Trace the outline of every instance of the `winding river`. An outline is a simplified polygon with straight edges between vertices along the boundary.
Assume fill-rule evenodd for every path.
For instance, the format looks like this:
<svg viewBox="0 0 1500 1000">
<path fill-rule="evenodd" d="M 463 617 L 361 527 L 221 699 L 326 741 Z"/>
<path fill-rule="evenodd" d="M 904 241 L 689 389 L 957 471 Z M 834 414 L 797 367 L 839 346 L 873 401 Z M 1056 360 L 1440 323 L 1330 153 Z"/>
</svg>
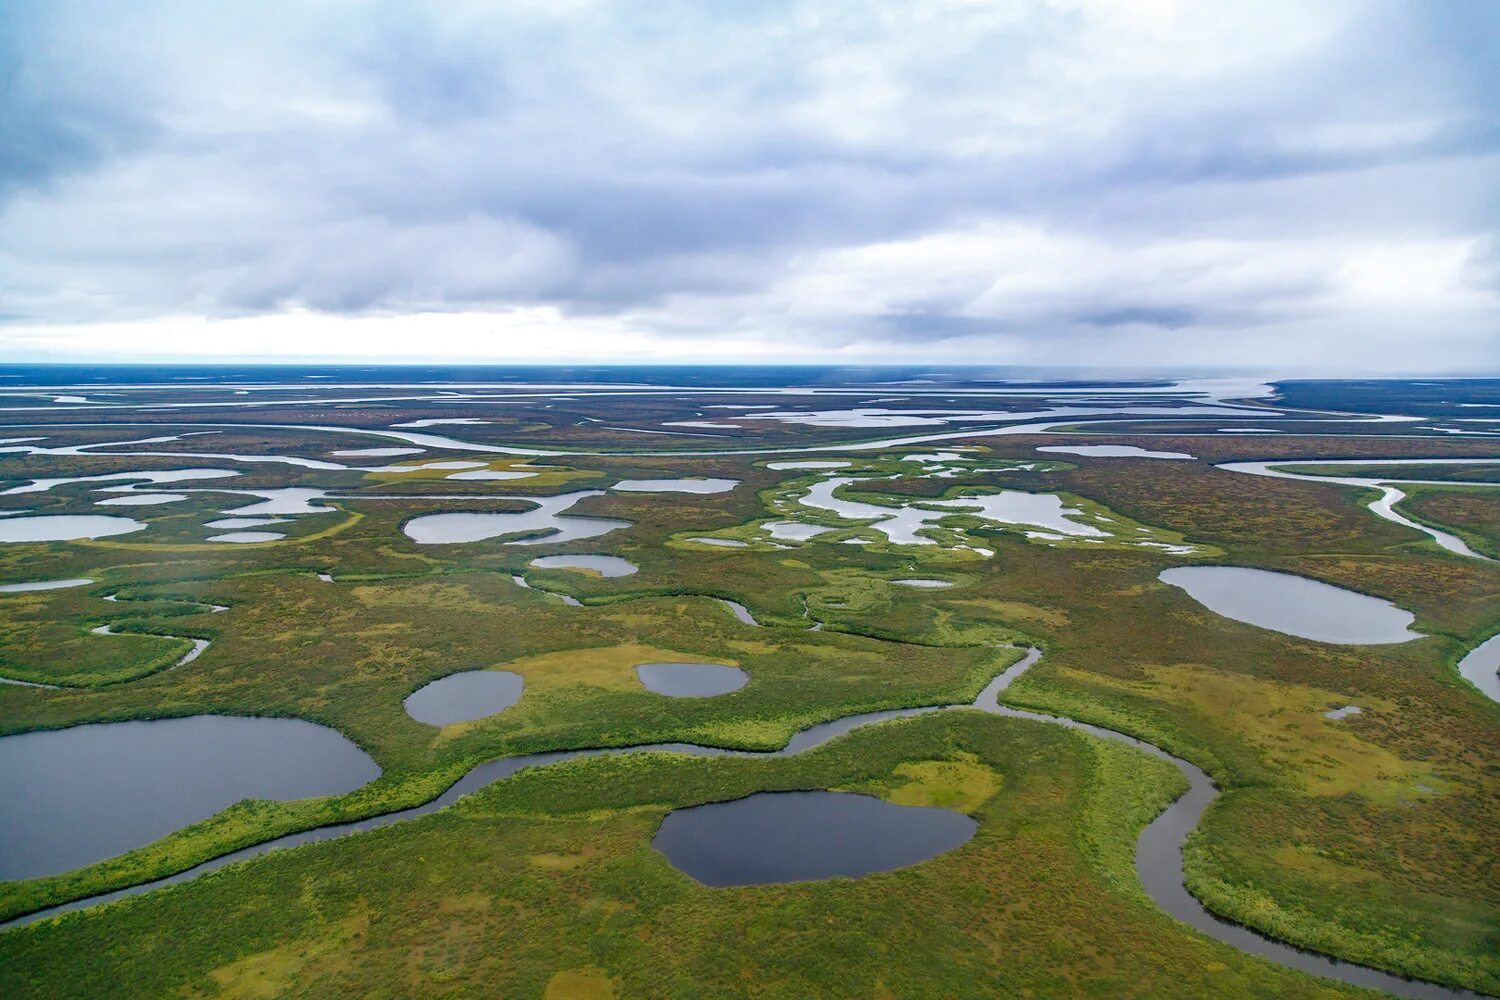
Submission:
<svg viewBox="0 0 1500 1000">
<path fill-rule="evenodd" d="M 999 703 L 999 695 L 1041 659 L 1041 650 L 1027 647 L 1022 658 L 998 674 L 970 704 L 875 711 L 847 716 L 798 731 L 781 750 L 764 752 L 742 751 L 684 743 L 661 743 L 626 747 L 551 751 L 498 759 L 476 766 L 436 798 L 422 805 L 356 821 L 317 828 L 281 837 L 226 854 L 170 876 L 48 908 L 0 924 L 5 929 L 187 882 L 214 870 L 277 850 L 367 831 L 436 812 L 467 795 L 528 768 L 584 758 L 635 753 L 666 752 L 701 757 L 789 757 L 817 747 L 856 728 L 895 719 L 934 712 L 966 709 L 1063 727 L 1127 745 L 1175 765 L 1187 780 L 1190 788 L 1144 828 L 1137 841 L 1135 866 L 1145 892 L 1166 912 L 1216 940 L 1290 968 L 1405 997 L 1428 998 L 1481 996 L 1471 991 L 1414 980 L 1293 947 L 1211 914 L 1183 885 L 1182 845 L 1219 792 L 1212 780 L 1202 769 L 1149 743 L 1119 732 L 1072 719 L 1013 708 Z"/>
<path fill-rule="evenodd" d="M 1343 466 L 1360 467 L 1406 465 L 1477 465 L 1500 464 L 1500 458 L 1427 458 L 1421 459 L 1284 460 L 1221 463 L 1215 467 L 1228 471 L 1267 477 L 1365 488 L 1380 491 L 1381 497 L 1370 504 L 1369 509 L 1381 518 L 1426 534 L 1444 549 L 1458 555 L 1489 561 L 1495 561 L 1475 551 L 1461 539 L 1450 533 L 1412 520 L 1396 512 L 1393 507 L 1407 496 L 1396 484 L 1427 485 L 1470 487 L 1475 486 L 1500 486 L 1500 482 L 1454 482 L 1438 480 L 1325 476 L 1289 471 L 1293 466 Z"/>
</svg>

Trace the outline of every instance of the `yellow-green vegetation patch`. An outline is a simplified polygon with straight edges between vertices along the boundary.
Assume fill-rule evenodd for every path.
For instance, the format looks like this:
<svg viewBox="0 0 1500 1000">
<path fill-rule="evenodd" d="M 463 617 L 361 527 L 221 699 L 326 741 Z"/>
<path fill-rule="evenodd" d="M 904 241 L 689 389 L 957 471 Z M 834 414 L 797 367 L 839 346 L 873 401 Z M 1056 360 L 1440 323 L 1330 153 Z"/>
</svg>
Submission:
<svg viewBox="0 0 1500 1000">
<path fill-rule="evenodd" d="M 941 807 L 969 813 L 974 812 L 1001 788 L 1002 776 L 972 753 L 958 752 L 951 758 L 899 764 L 888 777 L 852 786 L 848 790 L 874 794 L 900 805 Z"/>
<path fill-rule="evenodd" d="M 277 954 L 274 987 L 286 996 L 545 996 L 550 984 L 596 990 L 607 980 L 617 996 L 878 996 L 887 984 L 897 996 L 1121 996 L 1123 984 L 1140 996 L 1258 995 L 1329 1000 L 1358 992 L 1274 966 L 1199 935 L 1102 877 L 1100 864 L 1129 863 L 1129 849 L 1173 780 L 1173 770 L 1121 747 L 1140 766 L 1128 797 L 1100 798 L 1089 739 L 1050 726 L 954 711 L 858 730 L 802 756 L 766 759 L 695 759 L 671 754 L 593 760 L 523 771 L 440 812 L 379 831 L 281 852 L 134 902 L 0 936 L 0 993 L 133 998 L 212 993 L 219 983 L 208 975 L 250 955 Z M 675 871 L 650 842 L 666 810 L 776 789 L 847 787 L 894 778 L 909 763 L 903 783 L 931 786 L 930 762 L 966 762 L 964 787 L 975 787 L 979 767 L 994 771 L 994 791 L 974 807 L 980 828 L 968 846 L 918 865 L 869 877 L 724 890 L 705 887 Z M 597 845 L 599 855 L 573 867 L 538 867 L 533 857 L 576 854 L 580 844 Z M 1093 810 L 1104 851 L 1085 850 L 1076 834 L 1079 815 Z M 365 908 L 372 915 L 367 935 L 343 930 Z M 453 905 L 476 894 L 490 897 L 489 907 Z M 90 948 L 100 940 L 133 942 L 133 947 Z M 235 934 L 222 933 L 225 912 L 233 912 Z"/>
<path fill-rule="evenodd" d="M 1442 792 L 1450 782 L 1437 774 L 1429 763 L 1405 760 L 1387 748 L 1361 738 L 1358 726 L 1328 718 L 1324 713 L 1333 707 L 1350 703 L 1350 696 L 1309 686 L 1281 683 L 1193 664 L 1148 667 L 1148 680 L 1137 684 L 1111 679 L 1108 683 L 1122 687 L 1146 687 L 1153 697 L 1186 706 L 1228 737 L 1242 743 L 1262 760 L 1270 773 L 1306 793 L 1333 796 L 1355 793 L 1382 804 L 1421 798 Z M 1392 702 L 1360 697 L 1361 717 L 1399 710 Z"/>
<path fill-rule="evenodd" d="M 603 970 L 596 967 L 584 967 L 558 972 L 548 981 L 543 1000 L 613 1000 L 615 993 L 614 981 Z"/>
<path fill-rule="evenodd" d="M 546 460 L 519 456 L 488 457 L 467 454 L 454 458 L 435 459 L 431 457 L 394 463 L 385 471 L 364 473 L 366 482 L 382 484 L 409 482 L 422 482 L 428 486 L 434 481 L 447 480 L 467 490 L 508 490 L 513 487 L 520 490 L 548 492 L 572 483 L 603 478 L 604 472 L 563 465 L 543 464 Z M 484 472 L 525 473 L 524 477 L 502 480 L 451 479 L 458 474 Z M 460 462 L 470 463 L 463 468 L 455 468 L 449 463 Z M 434 467 L 447 464 L 446 468 Z"/>
<path fill-rule="evenodd" d="M 966 599 L 954 602 L 961 608 L 984 617 L 992 616 L 1002 621 L 1023 626 L 1031 625 L 1054 629 L 1066 628 L 1070 620 L 1068 614 L 1064 610 L 1020 602 L 982 598 L 978 599 Z"/>
<path fill-rule="evenodd" d="M 243 1000 L 275 1000 L 288 994 L 294 984 L 307 978 L 337 975 L 350 969 L 349 955 L 363 945 L 370 931 L 370 915 L 368 907 L 358 905 L 351 914 L 327 925 L 324 933 L 312 940 L 293 941 L 283 946 L 247 956 L 211 971 L 209 977 L 215 987 L 211 995 Z"/>
<path fill-rule="evenodd" d="M 548 653 L 498 664 L 498 668 L 518 673 L 526 679 L 527 693 L 580 686 L 617 690 L 638 690 L 640 686 L 634 668 L 640 664 L 658 662 L 714 662 L 738 667 L 738 660 L 706 656 L 702 654 L 661 648 L 642 644 L 622 644 L 612 646 L 589 648 Z"/>
</svg>

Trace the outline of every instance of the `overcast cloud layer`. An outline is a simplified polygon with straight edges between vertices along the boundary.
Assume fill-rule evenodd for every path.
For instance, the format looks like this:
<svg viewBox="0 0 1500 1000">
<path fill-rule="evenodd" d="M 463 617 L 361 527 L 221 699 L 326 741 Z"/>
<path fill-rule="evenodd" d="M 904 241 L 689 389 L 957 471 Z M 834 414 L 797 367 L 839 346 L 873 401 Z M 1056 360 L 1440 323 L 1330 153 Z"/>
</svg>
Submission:
<svg viewBox="0 0 1500 1000">
<path fill-rule="evenodd" d="M 996 364 L 1248 365 L 1333 371 L 1500 372 L 1500 2 L 1173 2 L 671 3 L 129 3 L 11 0 L 0 28 L 0 356 L 8 360 L 276 358 L 592 361 L 969 361 Z"/>
</svg>

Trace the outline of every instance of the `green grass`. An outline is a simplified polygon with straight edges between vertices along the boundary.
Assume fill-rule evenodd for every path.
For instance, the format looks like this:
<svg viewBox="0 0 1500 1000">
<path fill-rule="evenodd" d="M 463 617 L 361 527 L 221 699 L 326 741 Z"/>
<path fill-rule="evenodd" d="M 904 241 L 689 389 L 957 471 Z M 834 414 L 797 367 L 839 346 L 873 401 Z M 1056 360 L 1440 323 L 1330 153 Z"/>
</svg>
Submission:
<svg viewBox="0 0 1500 1000">
<path fill-rule="evenodd" d="M 479 761 L 530 750 L 682 740 L 761 749 L 779 746 L 798 727 L 859 710 L 965 701 L 1014 656 L 994 643 L 1035 642 L 1046 652 L 1010 700 L 1128 731 L 1200 764 L 1227 789 L 1188 847 L 1189 877 L 1212 909 L 1299 943 L 1408 973 L 1494 990 L 1500 934 L 1500 870 L 1477 836 L 1500 827 L 1500 777 L 1480 749 L 1493 745 L 1500 711 L 1455 677 L 1453 658 L 1500 623 L 1500 569 L 1440 552 L 1418 533 L 1373 517 L 1350 488 L 1235 475 L 1198 462 L 1089 462 L 925 481 L 896 455 L 859 454 L 860 466 L 902 478 L 864 485 L 862 499 L 893 504 L 994 487 L 1059 493 L 1156 538 L 1185 540 L 1225 562 L 1293 572 L 1383 597 L 1412 610 L 1428 638 L 1400 646 L 1342 647 L 1306 642 L 1217 617 L 1155 577 L 1178 559 L 1129 545 L 1049 547 L 958 517 L 939 533 L 995 550 L 995 555 L 885 544 L 884 535 L 788 504 L 805 477 L 765 469 L 763 456 L 578 458 L 546 489 L 592 488 L 623 477 L 703 475 L 743 480 L 726 495 L 594 496 L 569 513 L 627 519 L 632 527 L 568 545 L 418 546 L 399 532 L 406 518 L 433 511 L 517 508 L 514 501 L 358 499 L 401 488 L 356 474 L 249 465 L 237 485 L 311 485 L 351 495 L 338 512 L 304 519 L 285 543 L 247 547 L 204 544 L 203 519 L 246 499 L 199 493 L 183 504 L 130 511 L 148 530 L 98 542 L 0 546 L 0 580 L 91 577 L 86 589 L 0 596 L 0 673 L 99 686 L 55 692 L 0 685 L 0 734 L 98 721 L 218 712 L 305 717 L 345 732 L 382 765 L 383 778 L 348 796 L 294 803 L 248 802 L 132 853 L 63 876 L 0 885 L 0 914 L 11 915 L 155 877 L 278 834 L 427 801 Z M 54 926 L 0 934 L 0 994 L 79 995 L 116 982 L 128 995 L 542 994 L 550 982 L 606 985 L 620 996 L 749 992 L 800 995 L 1343 995 L 1193 936 L 1144 901 L 1130 864 L 1134 833 L 1174 793 L 1178 776 L 1117 747 L 1035 726 L 951 715 L 870 731 L 809 757 L 780 761 L 601 760 L 526 776 L 420 822 L 279 855 Z M 665 807 L 771 787 L 859 787 L 968 805 L 986 783 L 955 765 L 969 753 L 1000 778 L 979 806 L 984 844 L 911 870 L 856 883 L 716 893 L 686 885 L 645 846 Z M 498 717 L 439 731 L 405 717 L 401 698 L 438 675 L 494 667 L 522 670 L 529 686 L 519 705 Z M 753 680 L 741 693 L 697 702 L 655 698 L 635 686 L 632 663 L 668 655 L 740 664 Z M 1410 442 L 1161 438 L 1151 444 L 1213 459 L 1409 454 Z M 1476 490 L 1416 490 L 1404 509 L 1483 542 L 1494 514 Z M 310 457 L 378 442 L 350 436 L 329 440 L 247 429 L 163 446 L 227 451 L 287 448 Z M 641 572 L 616 579 L 526 570 L 532 557 L 561 552 L 618 554 Z M 758 526 L 789 511 L 840 529 L 787 549 L 770 548 Z M 159 672 L 181 653 L 156 635 L 89 636 L 106 621 L 123 629 L 212 638 L 210 649 L 186 668 Z M 1034 439 L 975 439 L 977 466 L 1002 469 L 1035 460 Z M 47 513 L 92 511 L 85 486 L 8 498 Z M 208 461 L 94 456 L 87 473 L 216 464 Z M 73 459 L 16 458 L 7 479 L 74 473 Z M 509 582 L 521 572 L 587 603 L 577 609 Z M 756 540 L 751 548 L 710 550 L 673 541 L 698 534 Z M 742 601 L 768 628 L 742 626 L 712 596 Z M 952 580 L 948 590 L 916 591 L 889 582 L 914 575 Z M 464 487 L 498 497 L 525 493 L 523 480 Z M 1343 724 L 1321 719 L 1333 702 L 1367 709 Z M 559 422 L 537 438 L 584 441 Z"/>
<path fill-rule="evenodd" d="M 803 757 L 768 761 L 701 761 L 665 755 L 581 762 L 523 773 L 428 818 L 239 865 L 187 885 L 0 937 L 0 991 L 10 996 L 389 996 L 540 995 L 558 977 L 608 983 L 615 997 L 701 996 L 1238 996 L 1333 997 L 1360 993 L 1276 967 L 1195 935 L 1156 911 L 1131 888 L 1130 848 L 1137 831 L 1177 788 L 1176 769 L 1123 748 L 1107 748 L 1050 726 L 961 713 L 926 717 L 862 731 Z M 667 809 L 762 790 L 899 783 L 942 763 L 991 772 L 990 795 L 968 804 L 982 825 L 971 844 L 919 866 L 860 879 L 721 890 L 705 888 L 673 870 L 649 843 Z M 129 941 L 131 947 L 98 949 L 100 940 Z"/>
</svg>

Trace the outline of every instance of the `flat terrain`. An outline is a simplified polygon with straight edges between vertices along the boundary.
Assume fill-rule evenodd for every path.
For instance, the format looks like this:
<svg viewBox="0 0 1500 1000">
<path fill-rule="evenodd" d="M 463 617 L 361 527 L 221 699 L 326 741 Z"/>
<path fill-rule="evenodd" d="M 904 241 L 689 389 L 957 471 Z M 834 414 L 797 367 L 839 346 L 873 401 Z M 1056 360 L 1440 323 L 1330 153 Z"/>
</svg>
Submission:
<svg viewBox="0 0 1500 1000">
<path fill-rule="evenodd" d="M 1210 911 L 1289 944 L 1421 981 L 1500 994 L 1499 706 L 1458 676 L 1457 661 L 1500 629 L 1499 437 L 1443 434 L 1454 409 L 1391 386 L 1283 383 L 1280 398 L 1143 387 L 1116 405 L 1060 386 L 1026 394 L 963 383 L 919 386 L 780 383 L 719 371 L 689 384 L 646 372 L 612 387 L 538 376 L 534 385 L 357 383 L 217 382 L 56 389 L 90 403 L 0 397 L 0 528 L 57 515 L 130 517 L 145 527 L 105 538 L 0 543 L 0 584 L 86 578 L 73 588 L 0 594 L 0 676 L 27 684 L 0 684 L 0 737 L 98 722 L 200 715 L 291 716 L 337 729 L 379 764 L 381 777 L 348 794 L 292 801 L 246 800 L 153 842 L 74 870 L 0 884 L 0 920 L 148 882 L 278 836 L 422 805 L 485 762 L 535 752 L 667 743 L 773 752 L 809 726 L 873 710 L 966 704 L 1031 646 L 1042 659 L 1002 693 L 1003 703 L 1125 732 L 1205 770 L 1222 789 L 1183 849 L 1185 885 Z M 1249 954 L 1172 918 L 1143 890 L 1133 859 L 1139 832 L 1184 789 L 1177 767 L 1139 750 L 1044 722 L 955 709 L 863 727 L 799 755 L 707 759 L 668 752 L 591 758 L 525 769 L 420 818 L 243 861 L 171 887 L 0 930 L 0 996 L 35 996 L 799 996 L 1371 996 Z M 673 868 L 650 842 L 667 811 L 772 789 L 846 789 L 969 813 L 980 825 L 969 844 L 910 868 L 853 879 L 710 890 Z M 1221 617 L 1157 576 L 1184 564 L 1249 566 L 1291 573 L 1383 599 L 1414 614 L 1418 639 L 1388 646 L 1325 644 Z M 1233 472 L 1223 462 L 1361 458 L 1369 466 L 1298 469 L 1377 478 L 1411 471 L 1382 459 L 1472 458 L 1474 465 L 1432 466 L 1434 485 L 1407 488 L 1399 512 L 1462 537 L 1482 558 L 1462 558 L 1369 509 L 1370 489 Z M 438 677 L 493 668 L 524 678 L 521 700 L 501 713 L 437 728 L 409 717 L 402 700 Z M 633 668 L 658 661 L 738 666 L 751 682 L 716 698 L 667 698 L 643 689 Z M 416 541 L 413 523 L 446 512 L 490 515 L 491 536 L 450 545 Z M 615 555 L 638 568 L 624 577 L 529 565 L 553 554 Z M 1052 444 L 1133 445 L 1190 459 L 1079 456 L 1036 451 Z M 538 500 L 577 493 L 556 522 L 523 521 Z M 150 474 L 219 469 L 232 475 L 149 483 Z M 679 480 L 662 493 L 615 489 L 627 480 Z M 212 540 L 238 528 L 277 536 L 245 545 Z M 145 492 L 179 499 L 137 506 L 99 503 Z M 1350 412 L 1411 413 L 1418 421 L 1373 423 Z M 1287 434 L 1213 433 L 1276 422 Z M 592 537 L 551 541 L 553 527 L 583 527 Z M 796 539 L 769 528 L 789 521 L 817 533 Z M 264 517 L 280 523 L 222 528 L 210 522 Z M 703 478 L 734 481 L 721 492 L 692 492 Z"/>
</svg>

